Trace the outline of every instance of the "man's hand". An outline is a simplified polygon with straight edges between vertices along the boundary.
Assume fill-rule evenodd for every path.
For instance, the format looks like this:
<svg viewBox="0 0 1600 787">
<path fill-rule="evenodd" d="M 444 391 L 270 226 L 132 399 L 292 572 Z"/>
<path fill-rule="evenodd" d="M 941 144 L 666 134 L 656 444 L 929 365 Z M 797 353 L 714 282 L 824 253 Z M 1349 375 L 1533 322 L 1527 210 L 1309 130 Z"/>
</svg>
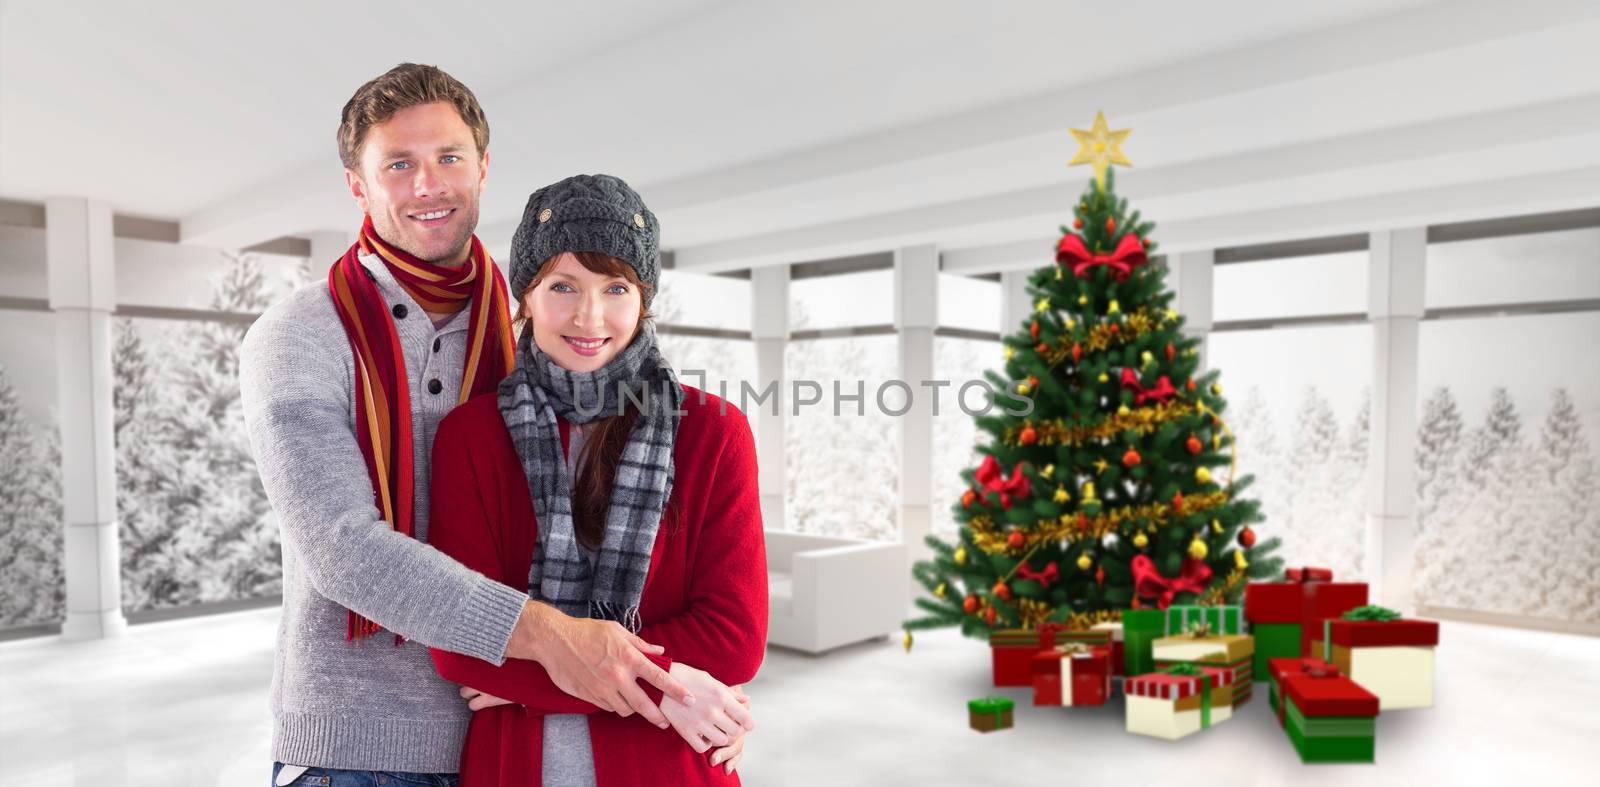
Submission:
<svg viewBox="0 0 1600 787">
<path fill-rule="evenodd" d="M 721 764 L 726 774 L 731 775 L 735 772 L 742 758 L 745 736 L 749 734 L 747 730 L 741 730 L 731 743 L 712 752 L 709 759 L 709 763 L 713 768 Z M 748 712 L 749 706 L 749 698 L 744 694 L 742 686 L 729 687 L 737 696 L 741 704 Z"/>
<path fill-rule="evenodd" d="M 530 659 L 541 663 L 559 690 L 626 718 L 636 712 L 657 726 L 665 729 L 670 722 L 634 681 L 642 678 L 663 692 L 663 701 L 670 700 L 687 707 L 697 703 L 690 691 L 644 656 L 661 654 L 664 649 L 639 638 L 614 621 L 573 618 L 548 605 L 530 600 L 525 606 L 506 652 L 509 657 Z"/>
<path fill-rule="evenodd" d="M 461 686 L 459 692 L 460 696 L 468 701 L 469 709 L 475 712 L 486 708 L 504 705 L 513 704 L 509 701 L 466 686 Z"/>
<path fill-rule="evenodd" d="M 692 689 L 701 700 L 691 707 L 678 702 L 667 696 L 663 697 L 660 709 L 683 739 L 698 753 L 703 753 L 714 747 L 726 747 L 733 743 L 737 737 L 754 728 L 754 719 L 746 706 L 748 698 L 718 681 L 707 673 L 676 661 L 671 668 L 671 676 Z"/>
</svg>

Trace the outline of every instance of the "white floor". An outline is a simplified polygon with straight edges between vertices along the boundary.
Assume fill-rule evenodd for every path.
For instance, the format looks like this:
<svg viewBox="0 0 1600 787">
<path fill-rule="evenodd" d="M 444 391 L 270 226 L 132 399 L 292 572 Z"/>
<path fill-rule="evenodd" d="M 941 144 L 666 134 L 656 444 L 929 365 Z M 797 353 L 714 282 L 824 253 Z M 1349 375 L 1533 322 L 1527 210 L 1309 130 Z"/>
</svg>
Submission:
<svg viewBox="0 0 1600 787">
<path fill-rule="evenodd" d="M 743 781 L 752 785 L 892 785 L 1083 784 L 1089 776 L 1111 784 L 1186 785 L 1389 785 L 1407 787 L 1440 784 L 1593 785 L 1593 744 L 1600 739 L 1600 639 L 1446 622 L 1438 654 L 1438 707 L 1379 716 L 1376 765 L 1303 766 L 1277 726 L 1261 690 L 1232 721 L 1172 743 L 1124 733 L 1120 698 L 1099 709 L 1032 708 L 1023 689 L 991 689 L 986 647 L 947 630 L 920 635 L 912 654 L 904 653 L 897 636 L 815 658 L 773 650 L 751 690 L 759 726 L 748 742 Z M 277 609 L 135 626 L 123 639 L 66 645 L 52 639 L 0 643 L 0 785 L 265 785 L 269 771 L 266 698 Z M 966 729 L 966 701 L 996 691 L 1019 699 L 1015 729 L 984 735 Z"/>
</svg>

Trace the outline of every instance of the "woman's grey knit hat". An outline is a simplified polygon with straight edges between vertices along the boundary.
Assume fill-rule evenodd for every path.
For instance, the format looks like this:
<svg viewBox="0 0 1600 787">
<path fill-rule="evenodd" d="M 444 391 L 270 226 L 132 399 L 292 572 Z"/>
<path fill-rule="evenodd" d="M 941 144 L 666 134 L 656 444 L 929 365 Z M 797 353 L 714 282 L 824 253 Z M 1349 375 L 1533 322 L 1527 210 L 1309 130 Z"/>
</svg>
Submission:
<svg viewBox="0 0 1600 787">
<path fill-rule="evenodd" d="M 536 190 L 528 200 L 524 214 L 511 242 L 510 285 L 513 299 L 521 296 L 544 261 L 563 252 L 591 251 L 605 254 L 631 265 L 652 294 L 659 286 L 660 261 L 658 221 L 639 195 L 620 178 L 601 174 L 573 176 Z"/>
</svg>

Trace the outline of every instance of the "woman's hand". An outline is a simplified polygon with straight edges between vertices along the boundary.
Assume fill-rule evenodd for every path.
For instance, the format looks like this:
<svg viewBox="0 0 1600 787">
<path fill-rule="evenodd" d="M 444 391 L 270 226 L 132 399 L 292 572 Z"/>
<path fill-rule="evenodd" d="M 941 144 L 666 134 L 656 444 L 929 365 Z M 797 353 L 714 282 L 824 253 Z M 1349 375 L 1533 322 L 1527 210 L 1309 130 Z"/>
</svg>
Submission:
<svg viewBox="0 0 1600 787">
<path fill-rule="evenodd" d="M 726 774 L 731 775 L 735 772 L 742 758 L 744 742 L 748 730 L 741 730 L 731 743 L 715 750 L 710 756 L 709 763 L 713 768 L 721 764 Z M 750 701 L 743 691 L 742 686 L 729 687 L 739 698 L 740 703 L 748 710 Z"/>
<path fill-rule="evenodd" d="M 679 662 L 673 662 L 669 674 L 698 698 L 694 706 L 686 706 L 669 696 L 663 696 L 660 709 L 676 732 L 698 753 L 703 753 L 714 747 L 727 747 L 746 732 L 754 729 L 754 719 L 746 706 L 748 699 L 742 692 L 728 687 L 707 673 Z"/>
<path fill-rule="evenodd" d="M 547 605 L 531 601 L 525 608 L 525 617 L 532 617 L 533 624 L 525 650 L 545 668 L 555 686 L 567 694 L 624 717 L 636 712 L 660 728 L 666 728 L 670 723 L 635 681 L 641 678 L 663 691 L 663 698 L 692 708 L 698 702 L 692 693 L 643 654 L 661 654 L 662 647 L 646 642 L 614 621 L 570 617 Z"/>
<path fill-rule="evenodd" d="M 468 701 L 469 709 L 475 712 L 487 708 L 502 705 L 513 704 L 509 701 L 466 686 L 461 686 L 459 692 L 461 697 Z"/>
</svg>

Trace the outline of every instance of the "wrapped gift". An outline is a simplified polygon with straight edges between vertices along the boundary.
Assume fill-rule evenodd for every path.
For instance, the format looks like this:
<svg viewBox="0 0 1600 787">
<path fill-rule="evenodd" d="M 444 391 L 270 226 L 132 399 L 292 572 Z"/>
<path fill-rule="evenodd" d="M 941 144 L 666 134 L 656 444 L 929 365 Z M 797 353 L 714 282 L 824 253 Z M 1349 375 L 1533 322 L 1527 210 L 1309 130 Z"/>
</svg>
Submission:
<svg viewBox="0 0 1600 787">
<path fill-rule="evenodd" d="M 1230 704 L 1237 707 L 1252 697 L 1254 639 L 1248 635 L 1212 634 L 1202 625 L 1181 636 L 1165 637 L 1155 640 L 1152 647 L 1152 654 L 1158 671 L 1181 663 L 1214 668 L 1227 672 L 1233 688 Z"/>
<path fill-rule="evenodd" d="M 1109 694 L 1111 681 L 1111 648 L 1107 646 L 1090 646 L 1074 643 L 1038 653 L 1033 659 L 1034 706 L 1069 706 L 1104 705 Z"/>
<path fill-rule="evenodd" d="M 1166 610 L 1165 627 L 1165 634 L 1169 636 L 1182 634 L 1195 625 L 1206 624 L 1212 632 L 1222 634 L 1243 634 L 1243 607 L 1236 605 L 1211 606 L 1207 605 L 1172 605 Z"/>
<path fill-rule="evenodd" d="M 1013 727 L 1014 700 L 1003 697 L 991 696 L 969 702 L 969 726 L 973 729 L 984 733 Z"/>
<path fill-rule="evenodd" d="M 1154 671 L 1152 647 L 1155 640 L 1165 635 L 1165 613 L 1158 609 L 1135 609 L 1122 612 L 1122 626 L 1124 643 L 1123 654 L 1124 664 L 1122 674 L 1126 676 L 1136 676 Z"/>
<path fill-rule="evenodd" d="M 1284 729 L 1304 763 L 1353 762 L 1373 762 L 1375 755 L 1375 718 L 1379 711 L 1378 698 L 1348 678 L 1324 669 L 1283 673 L 1279 701 L 1283 709 Z"/>
<path fill-rule="evenodd" d="M 1325 662 L 1310 658 L 1286 658 L 1274 658 L 1269 661 L 1269 704 L 1282 728 L 1285 724 L 1285 707 L 1282 697 L 1282 688 L 1286 678 L 1292 675 L 1308 674 L 1317 677 L 1330 677 L 1338 674 L 1337 668 Z"/>
<path fill-rule="evenodd" d="M 1174 740 L 1204 729 L 1231 716 L 1229 676 L 1222 670 L 1181 665 L 1166 670 L 1128 678 L 1123 682 L 1126 695 L 1126 728 L 1128 732 Z"/>
<path fill-rule="evenodd" d="M 1032 686 L 1032 659 L 1040 652 L 1063 644 L 1078 643 L 1089 645 L 1110 645 L 1112 636 L 1109 630 L 1082 629 L 1072 630 L 1060 623 L 1045 623 L 1037 629 L 1002 629 L 991 632 L 989 638 L 992 655 L 993 681 L 995 687 Z"/>
<path fill-rule="evenodd" d="M 1327 620 L 1312 643 L 1313 655 L 1334 665 L 1343 674 L 1377 696 L 1382 710 L 1433 707 L 1435 654 L 1439 633 L 1438 622 L 1402 619 L 1398 613 L 1381 607 L 1368 606 L 1352 610 L 1339 619 Z"/>
<path fill-rule="evenodd" d="M 1126 674 L 1124 668 L 1124 639 L 1123 624 L 1119 621 L 1096 624 L 1092 626 L 1092 630 L 1110 632 L 1111 638 L 1111 675 L 1116 676 L 1122 676 Z"/>
<path fill-rule="evenodd" d="M 1367 604 L 1368 590 L 1366 583 L 1332 583 L 1332 572 L 1322 568 L 1297 568 L 1287 570 L 1283 582 L 1246 584 L 1244 615 L 1256 640 L 1254 675 L 1256 680 L 1268 680 L 1268 660 L 1275 658 L 1291 658 L 1311 654 L 1311 638 L 1323 620 L 1340 616 L 1347 611 Z"/>
</svg>

